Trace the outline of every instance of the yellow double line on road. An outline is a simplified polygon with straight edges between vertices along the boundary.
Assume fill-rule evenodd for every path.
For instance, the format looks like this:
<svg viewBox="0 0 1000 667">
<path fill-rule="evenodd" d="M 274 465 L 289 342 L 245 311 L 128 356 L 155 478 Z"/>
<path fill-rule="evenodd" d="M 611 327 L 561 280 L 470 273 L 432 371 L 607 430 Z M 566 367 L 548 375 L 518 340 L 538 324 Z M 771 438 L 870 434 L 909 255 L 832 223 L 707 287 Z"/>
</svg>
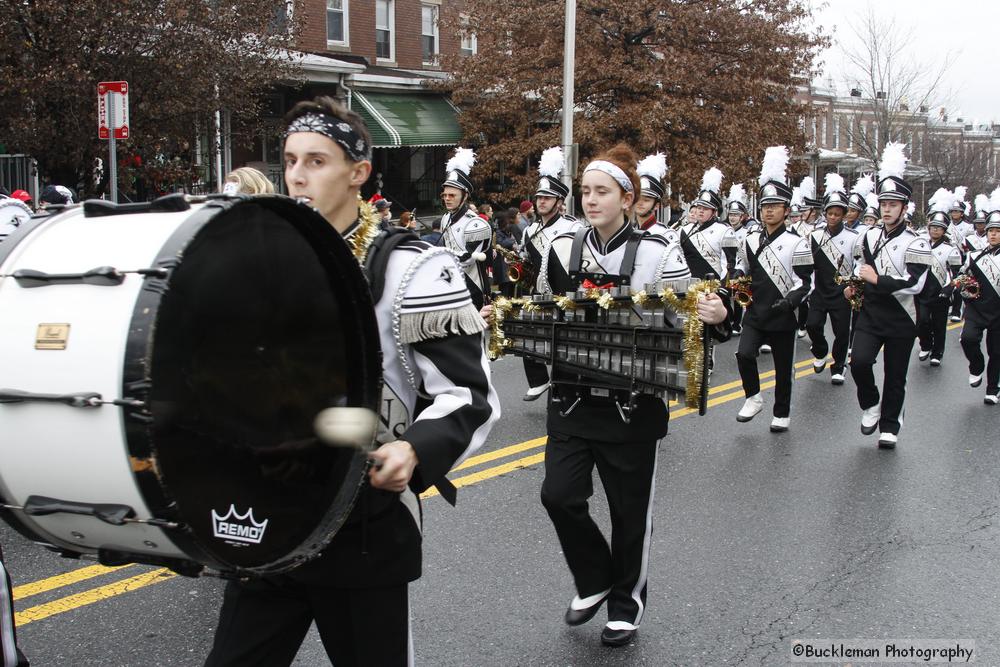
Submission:
<svg viewBox="0 0 1000 667">
<path fill-rule="evenodd" d="M 15 613 L 15 624 L 20 626 L 174 578 L 176 574 L 165 568 L 151 570 L 102 586 L 31 607 Z M 457 487 L 465 487 L 544 462 L 544 451 L 534 451 L 545 448 L 547 437 L 540 437 L 471 457 L 451 471 L 458 472 L 527 452 L 535 453 L 455 478 L 450 481 Z M 138 566 L 130 565 L 115 567 L 92 565 L 13 588 L 14 599 L 18 600 Z M 708 407 L 712 408 L 743 397 L 740 380 L 710 388 Z M 811 358 L 795 363 L 795 369 L 804 369 L 795 373 L 795 377 L 799 378 L 813 374 Z M 670 419 L 675 420 L 698 411 L 688 408 L 673 409 L 676 404 L 671 403 Z M 420 496 L 425 499 L 439 495 L 435 488 L 431 488 Z M 760 384 L 762 390 L 774 387 L 776 382 L 769 380 Z M 772 370 L 761 374 L 761 379 L 773 378 L 776 373 Z M 949 331 L 960 327 L 961 323 L 949 325 Z"/>
</svg>

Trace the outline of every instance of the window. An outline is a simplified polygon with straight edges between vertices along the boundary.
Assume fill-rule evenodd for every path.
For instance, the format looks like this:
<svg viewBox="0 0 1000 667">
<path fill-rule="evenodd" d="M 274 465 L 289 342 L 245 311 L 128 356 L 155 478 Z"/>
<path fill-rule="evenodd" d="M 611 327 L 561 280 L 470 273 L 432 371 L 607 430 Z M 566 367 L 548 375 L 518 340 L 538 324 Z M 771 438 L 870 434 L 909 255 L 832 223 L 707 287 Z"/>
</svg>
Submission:
<svg viewBox="0 0 1000 667">
<path fill-rule="evenodd" d="M 326 23 L 327 21 L 327 40 L 329 44 L 344 45 L 348 45 L 348 4 L 349 0 L 327 0 Z"/>
<path fill-rule="evenodd" d="M 376 34 L 376 59 L 394 60 L 394 0 L 376 0 L 375 8 L 376 12 L 375 20 Z"/>
<path fill-rule="evenodd" d="M 827 119 L 825 115 L 821 118 L 820 131 L 820 136 L 817 142 L 817 146 L 824 146 L 828 145 L 827 132 Z"/>
<path fill-rule="evenodd" d="M 460 55 L 467 56 L 475 55 L 477 52 L 477 38 L 475 34 L 467 31 L 468 30 L 463 30 L 460 35 Z M 469 22 L 468 16 L 462 16 L 461 19 L 463 26 L 467 26 Z"/>
<path fill-rule="evenodd" d="M 838 151 L 840 147 L 840 116 L 834 116 L 833 127 L 833 148 Z"/>
<path fill-rule="evenodd" d="M 438 26 L 438 6 L 427 4 L 422 4 L 421 8 L 422 14 L 422 42 L 423 64 L 436 64 L 439 51 Z"/>
</svg>

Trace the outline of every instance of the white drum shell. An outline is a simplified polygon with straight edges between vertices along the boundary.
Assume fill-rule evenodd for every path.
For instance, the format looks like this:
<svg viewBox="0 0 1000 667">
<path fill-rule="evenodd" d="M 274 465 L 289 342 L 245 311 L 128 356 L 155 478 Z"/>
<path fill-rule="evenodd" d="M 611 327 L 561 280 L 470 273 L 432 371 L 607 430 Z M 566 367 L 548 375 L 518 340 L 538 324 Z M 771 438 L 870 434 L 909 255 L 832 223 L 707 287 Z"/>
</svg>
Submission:
<svg viewBox="0 0 1000 667">
<path fill-rule="evenodd" d="M 11 277 L 0 277 L 0 387 L 47 394 L 98 392 L 104 400 L 121 399 L 124 359 L 132 315 L 144 277 L 131 272 L 119 286 L 65 285 L 23 288 Z M 122 409 L 111 404 L 88 409 L 38 402 L 0 405 L 0 492 L 9 503 L 21 505 L 31 494 L 82 503 L 111 503 L 131 506 L 141 520 L 151 516 L 130 468 L 149 462 L 131 461 L 125 439 Z M 81 273 L 104 265 L 127 271 L 151 267 L 170 235 L 201 206 L 196 204 L 190 210 L 173 213 L 147 213 L 85 218 L 80 207 L 47 220 L 19 244 L 0 267 L 0 275 L 8 276 L 18 269 L 31 269 L 53 274 Z M 162 529 L 141 524 L 112 525 L 92 517 L 68 514 L 31 517 L 22 515 L 50 544 L 80 552 L 93 552 L 102 547 L 180 558 L 186 557 Z M 55 323 L 70 326 L 65 350 L 35 349 L 39 325 Z"/>
</svg>

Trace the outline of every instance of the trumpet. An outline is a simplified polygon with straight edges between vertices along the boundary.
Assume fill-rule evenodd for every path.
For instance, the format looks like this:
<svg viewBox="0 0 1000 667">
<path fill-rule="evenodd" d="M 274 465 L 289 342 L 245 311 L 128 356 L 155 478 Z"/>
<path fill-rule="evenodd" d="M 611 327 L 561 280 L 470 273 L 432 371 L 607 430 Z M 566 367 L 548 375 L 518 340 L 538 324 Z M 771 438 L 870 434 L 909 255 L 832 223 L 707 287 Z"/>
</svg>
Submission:
<svg viewBox="0 0 1000 667">
<path fill-rule="evenodd" d="M 857 276 L 853 276 L 845 277 L 839 274 L 834 281 L 839 285 L 844 285 L 853 289 L 853 295 L 849 300 L 852 310 L 859 311 L 863 303 L 864 295 L 864 289 L 865 281 L 861 278 Z"/>
<path fill-rule="evenodd" d="M 745 309 L 753 303 L 753 295 L 751 287 L 752 279 L 749 275 L 729 280 L 727 286 L 733 293 L 733 298 L 736 303 Z"/>
<path fill-rule="evenodd" d="M 507 276 L 510 281 L 516 283 L 523 281 L 529 284 L 535 282 L 531 279 L 533 276 L 533 272 L 524 262 L 524 261 L 517 253 L 502 247 L 498 244 L 494 243 L 493 247 L 496 252 L 500 254 L 508 265 Z"/>
<path fill-rule="evenodd" d="M 979 282 L 974 276 L 967 274 L 962 274 L 955 279 L 952 284 L 959 292 L 962 297 L 969 300 L 974 300 L 979 298 L 981 293 L 981 288 Z"/>
</svg>

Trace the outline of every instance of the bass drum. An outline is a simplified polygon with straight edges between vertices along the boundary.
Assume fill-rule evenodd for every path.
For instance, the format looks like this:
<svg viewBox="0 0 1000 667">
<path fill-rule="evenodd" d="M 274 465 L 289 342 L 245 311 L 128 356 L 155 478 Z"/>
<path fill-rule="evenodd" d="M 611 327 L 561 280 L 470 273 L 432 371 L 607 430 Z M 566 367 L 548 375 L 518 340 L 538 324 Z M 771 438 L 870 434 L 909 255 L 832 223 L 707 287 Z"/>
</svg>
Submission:
<svg viewBox="0 0 1000 667">
<path fill-rule="evenodd" d="M 97 554 L 106 565 L 133 562 L 163 565 L 192 576 L 207 567 L 238 576 L 282 572 L 318 554 L 345 520 L 364 479 L 367 457 L 362 449 L 325 446 L 314 435 L 314 418 L 327 407 L 377 408 L 381 388 L 379 337 L 366 279 L 345 241 L 318 213 L 285 197 L 193 198 L 173 194 L 148 204 L 116 205 L 95 200 L 25 224 L 0 245 L 0 368 L 4 368 L 0 388 L 0 491 L 6 520 L 27 536 L 66 554 Z"/>
</svg>

